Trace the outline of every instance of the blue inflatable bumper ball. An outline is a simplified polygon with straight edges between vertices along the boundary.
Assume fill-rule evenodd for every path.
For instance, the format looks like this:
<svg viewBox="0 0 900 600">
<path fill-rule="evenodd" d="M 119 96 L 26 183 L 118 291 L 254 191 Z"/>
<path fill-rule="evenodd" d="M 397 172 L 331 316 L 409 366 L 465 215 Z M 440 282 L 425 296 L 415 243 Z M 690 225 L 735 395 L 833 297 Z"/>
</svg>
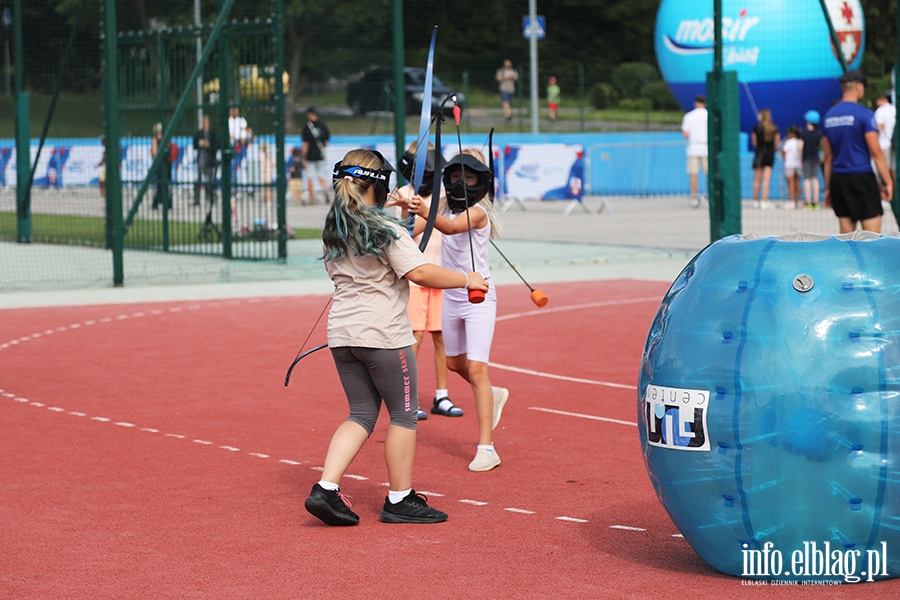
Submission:
<svg viewBox="0 0 900 600">
<path fill-rule="evenodd" d="M 868 582 L 900 575 L 900 238 L 859 232 L 835 237 L 800 235 L 788 237 L 731 236 L 708 246 L 681 273 L 663 299 L 651 327 L 643 353 L 638 391 L 638 425 L 645 463 L 656 493 L 678 530 L 702 559 L 719 571 L 745 578 L 789 581 Z"/>
</svg>

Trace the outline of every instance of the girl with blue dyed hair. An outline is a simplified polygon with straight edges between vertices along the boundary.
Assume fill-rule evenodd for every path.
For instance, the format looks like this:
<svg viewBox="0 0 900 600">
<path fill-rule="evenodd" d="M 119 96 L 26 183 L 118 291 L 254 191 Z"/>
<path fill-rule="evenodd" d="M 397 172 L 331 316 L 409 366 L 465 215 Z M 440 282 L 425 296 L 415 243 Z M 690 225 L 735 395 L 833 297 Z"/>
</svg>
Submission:
<svg viewBox="0 0 900 600">
<path fill-rule="evenodd" d="M 335 287 L 328 323 L 328 343 L 349 404 L 349 418 L 334 432 L 325 460 L 321 480 L 314 485 L 304 507 L 328 525 L 356 525 L 360 520 L 340 490 L 340 482 L 345 472 L 373 430 L 383 401 L 391 418 L 385 442 L 385 454 L 390 490 L 379 519 L 388 523 L 433 523 L 446 521 L 448 515 L 429 506 L 425 498 L 412 490 L 412 471 L 415 448 L 418 405 L 416 361 L 412 346 L 415 341 L 406 311 L 410 281 L 432 289 L 463 288 L 488 291 L 488 283 L 477 272 L 461 273 L 428 263 L 402 224 L 384 211 L 393 167 L 378 153 L 360 149 L 349 152 L 333 171 L 335 197 L 323 229 L 325 267 Z"/>
</svg>

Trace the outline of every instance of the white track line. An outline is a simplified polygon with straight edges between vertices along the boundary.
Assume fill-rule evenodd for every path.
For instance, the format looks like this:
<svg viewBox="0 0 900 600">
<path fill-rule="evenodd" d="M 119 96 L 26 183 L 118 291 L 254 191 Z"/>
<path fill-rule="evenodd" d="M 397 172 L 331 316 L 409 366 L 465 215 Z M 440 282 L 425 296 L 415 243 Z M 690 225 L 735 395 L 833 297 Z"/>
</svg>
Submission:
<svg viewBox="0 0 900 600">
<path fill-rule="evenodd" d="M 583 414 L 538 407 L 529 407 L 530 410 L 534 410 L 573 417 L 602 421 L 631 426 L 637 426 L 637 423 L 604 417 Z"/>
<path fill-rule="evenodd" d="M 490 367 L 529 375 L 579 383 L 584 383 L 588 384 L 630 390 L 636 390 L 637 386 L 579 378 L 571 377 L 516 367 L 489 362 Z"/>
<path fill-rule="evenodd" d="M 648 297 L 623 300 L 598 302 L 558 307 L 545 310 L 526 311 L 497 317 L 497 321 L 504 321 L 529 316 L 559 312 L 647 302 L 659 302 L 659 297 Z M 624 389 L 635 390 L 636 386 L 559 375 L 493 363 L 489 363 L 494 367 L 502 370 L 566 381 Z M 601 417 L 537 407 L 531 409 L 550 413 L 635 426 L 636 423 Z M 96 320 L 92 320 L 44 331 L 43 336 L 66 331 L 97 323 L 107 323 L 114 320 L 110 316 Z M 42 337 L 40 332 L 4 343 L 2 349 Z M 0 394 L 39 407 L 45 407 L 43 403 L 30 401 L 0 389 Z M 148 312 L 136 312 L 130 315 L 122 314 L 115 317 L 116 321 L 145 317 Z M 578 523 L 588 523 L 586 519 L 558 515 L 557 520 Z M 519 514 L 536 514 L 535 511 L 513 507 L 509 507 L 502 510 Z M 487 502 L 461 498 L 458 502 L 478 506 L 486 506 Z M 135 424 L 124 422 L 113 422 L 115 425 L 126 428 L 137 428 Z M 365 476 L 347 474 L 347 478 L 364 481 L 369 479 Z M 224 450 L 238 453 L 241 449 L 231 446 L 218 446 Z M 179 439 L 186 439 L 186 436 L 167 432 L 164 436 Z M 302 463 L 282 458 L 279 462 L 290 465 L 301 465 Z M 110 418 L 95 416 L 90 419 L 100 422 L 112 422 Z M 204 445 L 212 445 L 213 442 L 195 438 L 193 442 Z M 443 497 L 444 494 L 429 491 L 423 492 L 426 496 Z M 271 456 L 250 451 L 249 455 L 265 459 Z M 187 305 L 187 310 L 198 310 L 204 306 L 200 304 Z M 611 526 L 615 528 L 640 531 L 645 529 L 623 526 Z M 181 312 L 185 307 L 169 307 L 169 313 Z M 143 427 L 140 431 L 158 433 L 158 429 Z M 86 417 L 85 413 L 72 411 L 68 413 L 73 416 Z M 163 309 L 150 310 L 151 315 L 163 314 Z M 65 412 L 62 408 L 48 407 L 50 411 Z M 322 467 L 311 467 L 312 470 L 323 471 Z M 241 300 L 229 302 L 233 305 Z M 218 306 L 218 302 L 208 305 Z M 381 486 L 390 486 L 386 482 Z"/>
<path fill-rule="evenodd" d="M 609 528 L 631 531 L 635 531 L 642 532 L 647 530 L 645 528 L 641 528 L 621 525 L 613 525 Z"/>
<path fill-rule="evenodd" d="M 527 316 L 542 315 L 558 312 L 612 306 L 617 306 L 637 303 L 650 302 L 660 302 L 663 297 L 657 296 L 652 297 L 638 298 L 619 300 L 598 302 L 554 307 L 547 309 L 543 309 L 533 310 L 505 315 L 500 316 L 496 318 L 497 322 L 504 321 Z"/>
</svg>

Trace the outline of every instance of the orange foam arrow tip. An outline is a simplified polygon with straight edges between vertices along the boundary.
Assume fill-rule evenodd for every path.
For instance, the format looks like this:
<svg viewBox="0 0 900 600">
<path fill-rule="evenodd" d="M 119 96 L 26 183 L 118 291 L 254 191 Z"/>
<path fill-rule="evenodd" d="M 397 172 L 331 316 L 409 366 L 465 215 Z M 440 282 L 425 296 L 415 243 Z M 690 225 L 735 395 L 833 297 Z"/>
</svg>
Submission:
<svg viewBox="0 0 900 600">
<path fill-rule="evenodd" d="M 539 289 L 534 289 L 531 294 L 531 298 L 534 303 L 539 307 L 544 307 L 549 301 L 548 297 Z"/>
<path fill-rule="evenodd" d="M 460 125 L 461 111 L 460 107 L 458 105 L 454 105 L 453 109 L 453 113 L 455 120 L 456 125 L 458 126 Z"/>
</svg>

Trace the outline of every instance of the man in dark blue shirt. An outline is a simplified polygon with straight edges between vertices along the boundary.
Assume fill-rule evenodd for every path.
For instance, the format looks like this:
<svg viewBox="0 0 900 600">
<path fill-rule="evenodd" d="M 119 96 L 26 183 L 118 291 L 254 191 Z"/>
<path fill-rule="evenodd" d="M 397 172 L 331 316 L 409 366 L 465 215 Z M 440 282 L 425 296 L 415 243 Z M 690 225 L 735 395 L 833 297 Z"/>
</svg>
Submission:
<svg viewBox="0 0 900 600">
<path fill-rule="evenodd" d="M 839 220 L 841 234 L 855 231 L 858 222 L 867 231 L 880 232 L 883 212 L 881 200 L 889 201 L 893 195 L 890 173 L 882 150 L 878 141 L 878 129 L 872 111 L 858 104 L 864 95 L 867 78 L 858 70 L 849 70 L 840 80 L 843 92 L 842 100 L 826 113 L 823 124 L 824 175 L 825 179 L 825 204 L 832 207 Z M 871 166 L 872 159 L 884 184 L 880 186 Z"/>
</svg>

